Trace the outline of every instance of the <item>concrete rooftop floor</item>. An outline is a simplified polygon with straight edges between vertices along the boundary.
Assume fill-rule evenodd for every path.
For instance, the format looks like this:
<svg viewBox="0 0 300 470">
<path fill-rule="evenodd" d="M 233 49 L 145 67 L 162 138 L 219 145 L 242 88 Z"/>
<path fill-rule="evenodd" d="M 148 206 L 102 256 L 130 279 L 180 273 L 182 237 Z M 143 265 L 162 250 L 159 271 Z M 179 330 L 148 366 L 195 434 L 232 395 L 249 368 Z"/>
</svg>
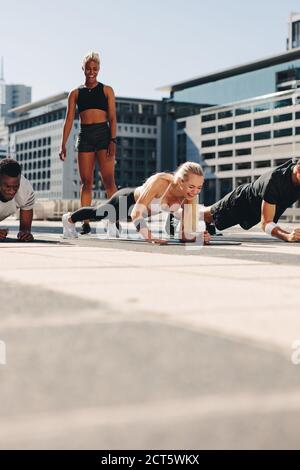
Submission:
<svg viewBox="0 0 300 470">
<path fill-rule="evenodd" d="M 62 240 L 60 223 L 34 221 L 35 243 L 23 244 L 16 242 L 17 221 L 11 219 L 0 224 L 10 227 L 9 239 L 0 244 L 1 267 L 0 278 L 1 309 L 0 322 L 0 341 L 6 352 L 6 364 L 0 365 L 0 449 L 299 449 L 300 389 L 300 337 L 300 244 L 289 244 L 266 237 L 257 227 L 247 233 L 236 227 L 215 238 L 219 244 L 192 249 L 185 246 L 154 246 L 136 241 L 110 240 L 96 234 L 74 241 Z M 226 241 L 241 243 L 225 246 Z"/>
</svg>

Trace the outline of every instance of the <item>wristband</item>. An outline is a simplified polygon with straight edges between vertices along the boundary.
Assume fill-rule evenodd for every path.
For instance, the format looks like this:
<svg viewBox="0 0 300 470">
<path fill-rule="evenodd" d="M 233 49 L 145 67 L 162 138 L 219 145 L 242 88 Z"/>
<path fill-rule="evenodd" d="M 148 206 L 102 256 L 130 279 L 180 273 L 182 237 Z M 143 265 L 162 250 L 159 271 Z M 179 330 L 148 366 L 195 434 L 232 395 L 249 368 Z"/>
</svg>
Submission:
<svg viewBox="0 0 300 470">
<path fill-rule="evenodd" d="M 273 222 L 269 222 L 271 223 L 267 223 L 265 227 L 265 233 L 271 236 L 272 236 L 272 232 L 277 225 Z"/>
<path fill-rule="evenodd" d="M 144 219 L 145 218 L 138 218 L 140 219 L 135 219 L 133 222 L 135 226 L 137 231 L 138 231 L 139 233 L 142 228 L 147 228 L 147 225 Z"/>
</svg>

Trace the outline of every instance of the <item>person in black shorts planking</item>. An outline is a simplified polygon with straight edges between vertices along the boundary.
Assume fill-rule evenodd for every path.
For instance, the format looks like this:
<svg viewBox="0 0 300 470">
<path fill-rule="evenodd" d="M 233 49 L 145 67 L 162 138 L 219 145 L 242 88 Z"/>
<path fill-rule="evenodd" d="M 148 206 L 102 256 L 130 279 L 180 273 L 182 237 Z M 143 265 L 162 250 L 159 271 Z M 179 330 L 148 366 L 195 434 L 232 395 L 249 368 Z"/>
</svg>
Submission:
<svg viewBox="0 0 300 470">
<path fill-rule="evenodd" d="M 254 182 L 241 185 L 211 206 L 204 209 L 204 221 L 208 224 L 214 223 L 218 230 L 223 230 L 238 224 L 246 231 L 260 222 L 263 231 L 269 235 L 288 242 L 300 242 L 300 229 L 294 229 L 289 233 L 278 225 L 278 221 L 287 208 L 300 199 L 300 158 L 295 160 L 290 160 L 276 168 L 269 171 L 262 175 Z"/>
</svg>

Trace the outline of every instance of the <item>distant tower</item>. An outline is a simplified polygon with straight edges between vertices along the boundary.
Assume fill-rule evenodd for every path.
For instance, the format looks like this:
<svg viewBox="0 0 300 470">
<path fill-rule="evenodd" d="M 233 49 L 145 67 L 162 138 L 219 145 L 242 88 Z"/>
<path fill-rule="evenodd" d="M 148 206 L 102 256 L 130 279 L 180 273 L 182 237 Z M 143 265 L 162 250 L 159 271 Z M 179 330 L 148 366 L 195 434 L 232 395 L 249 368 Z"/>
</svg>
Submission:
<svg viewBox="0 0 300 470">
<path fill-rule="evenodd" d="M 288 30 L 287 49 L 290 50 L 300 47 L 300 13 L 291 12 L 290 17 L 289 16 Z"/>
<path fill-rule="evenodd" d="M 0 120 L 4 115 L 5 111 L 6 97 L 5 83 L 4 78 L 4 59 L 5 58 L 1 57 L 0 80 Z"/>
<path fill-rule="evenodd" d="M 4 59 L 2 55 L 1 60 L 1 64 L 0 79 L 2 81 L 4 81 Z"/>
</svg>

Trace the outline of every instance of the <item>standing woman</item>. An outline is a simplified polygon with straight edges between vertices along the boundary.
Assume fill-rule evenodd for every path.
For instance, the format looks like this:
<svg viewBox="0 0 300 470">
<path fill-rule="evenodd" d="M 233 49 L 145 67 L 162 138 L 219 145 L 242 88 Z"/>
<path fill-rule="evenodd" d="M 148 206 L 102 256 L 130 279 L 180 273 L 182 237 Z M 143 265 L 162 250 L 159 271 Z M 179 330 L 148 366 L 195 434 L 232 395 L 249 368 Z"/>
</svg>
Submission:
<svg viewBox="0 0 300 470">
<path fill-rule="evenodd" d="M 84 57 L 82 66 L 85 76 L 85 84 L 71 91 L 68 98 L 68 104 L 66 117 L 64 125 L 62 141 L 59 155 L 62 162 L 67 158 L 66 145 L 73 123 L 77 104 L 81 125 L 77 143 L 79 173 L 81 180 L 81 206 L 90 206 L 92 201 L 92 195 L 95 161 L 97 158 L 104 187 L 109 199 L 117 190 L 114 175 L 116 147 L 116 120 L 115 97 L 114 92 L 112 88 L 97 81 L 97 76 L 100 69 L 100 61 L 99 56 L 96 52 L 91 52 Z M 82 227 L 81 234 L 88 234 L 91 230 L 88 220 L 84 220 Z"/>
</svg>

